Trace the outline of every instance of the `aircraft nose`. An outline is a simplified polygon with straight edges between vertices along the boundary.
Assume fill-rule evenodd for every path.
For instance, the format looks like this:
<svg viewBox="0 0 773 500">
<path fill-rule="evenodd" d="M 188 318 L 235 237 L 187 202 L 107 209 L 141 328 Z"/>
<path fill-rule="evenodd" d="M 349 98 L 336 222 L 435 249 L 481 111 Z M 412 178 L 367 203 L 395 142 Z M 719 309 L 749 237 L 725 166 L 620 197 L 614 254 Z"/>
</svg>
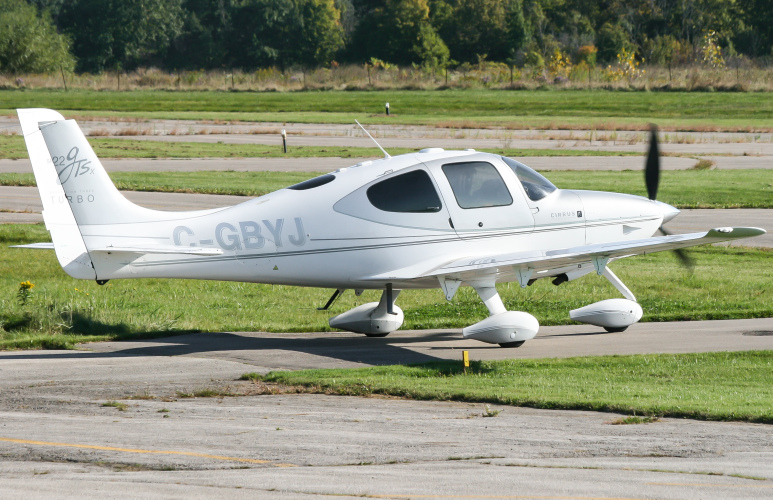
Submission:
<svg viewBox="0 0 773 500">
<path fill-rule="evenodd" d="M 680 210 L 668 204 L 658 201 L 655 203 L 657 203 L 663 215 L 663 224 L 667 223 L 677 216 L 680 212 Z"/>
</svg>

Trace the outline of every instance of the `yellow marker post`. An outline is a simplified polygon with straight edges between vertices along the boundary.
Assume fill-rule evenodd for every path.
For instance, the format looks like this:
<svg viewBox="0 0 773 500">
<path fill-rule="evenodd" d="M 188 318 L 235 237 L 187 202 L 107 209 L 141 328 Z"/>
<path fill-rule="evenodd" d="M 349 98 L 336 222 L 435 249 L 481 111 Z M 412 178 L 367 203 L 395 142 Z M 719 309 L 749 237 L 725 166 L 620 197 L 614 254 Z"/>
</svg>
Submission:
<svg viewBox="0 0 773 500">
<path fill-rule="evenodd" d="M 467 350 L 463 350 L 463 362 L 464 372 L 466 375 L 468 369 L 470 365 L 469 360 L 469 354 Z"/>
</svg>

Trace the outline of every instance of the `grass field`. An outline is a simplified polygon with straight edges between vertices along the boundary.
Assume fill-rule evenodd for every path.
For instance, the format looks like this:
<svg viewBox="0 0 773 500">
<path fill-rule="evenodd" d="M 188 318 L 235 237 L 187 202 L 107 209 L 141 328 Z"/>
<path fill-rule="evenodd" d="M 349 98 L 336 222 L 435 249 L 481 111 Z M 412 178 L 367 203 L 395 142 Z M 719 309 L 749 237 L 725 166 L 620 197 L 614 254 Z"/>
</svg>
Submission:
<svg viewBox="0 0 773 500">
<path fill-rule="evenodd" d="M 321 146 L 291 146 L 285 154 L 281 147 L 255 144 L 236 144 L 189 142 L 167 142 L 147 140 L 115 139 L 92 138 L 88 139 L 98 157 L 104 158 L 282 158 L 340 157 L 345 158 L 376 158 L 383 157 L 383 153 L 377 148 Z M 543 157 L 576 156 L 642 156 L 635 152 L 617 152 L 586 150 L 534 149 L 499 148 L 479 150 L 510 156 L 539 156 Z M 0 136 L 0 159 L 28 159 L 28 152 L 21 136 Z M 390 154 L 395 155 L 414 152 L 419 149 L 401 148 L 389 148 Z"/>
<path fill-rule="evenodd" d="M 540 408 L 609 411 L 643 415 L 773 423 L 773 351 L 583 357 L 575 358 L 473 362 L 467 374 L 462 371 L 461 360 L 409 366 L 391 366 L 342 370 L 316 370 L 272 372 L 265 376 L 246 374 L 242 378 L 294 386 L 304 386 L 306 391 L 350 395 L 382 394 L 422 400 L 449 400 L 493 403 Z"/>
<path fill-rule="evenodd" d="M 773 170 L 687 170 L 683 171 L 663 171 L 658 198 L 679 208 L 773 208 Z M 198 171 L 194 172 L 114 172 L 109 175 L 121 190 L 223 194 L 250 196 L 259 196 L 310 178 L 318 174 L 306 172 L 271 172 Z M 590 175 L 583 171 L 554 171 L 545 173 L 559 188 L 610 191 L 646 196 L 642 173 L 638 171 L 595 171 Z M 7 174 L 0 174 L 0 185 L 13 186 L 35 186 L 33 174 Z"/>
<path fill-rule="evenodd" d="M 367 291 L 359 298 L 349 291 L 327 312 L 316 311 L 329 297 L 331 290 L 241 283 L 173 280 L 115 280 L 102 287 L 90 281 L 74 280 L 62 272 L 52 251 L 6 248 L 10 245 L 49 240 L 43 225 L 1 225 L 0 233 L 0 349 L 45 347 L 67 348 L 84 341 L 160 336 L 182 331 L 328 331 L 327 318 L 361 304 L 378 300 L 379 291 Z M 761 249 L 702 247 L 691 251 L 696 263 L 695 274 L 687 274 L 669 252 L 624 259 L 613 264 L 614 270 L 636 295 L 644 310 L 644 321 L 660 321 L 773 317 L 773 268 L 770 264 L 773 251 Z M 516 284 L 501 284 L 498 289 L 508 309 L 529 311 L 544 325 L 569 324 L 568 311 L 596 301 L 620 296 L 607 281 L 593 274 L 557 288 L 544 279 L 523 290 Z M 404 329 L 460 328 L 474 323 L 488 316 L 485 307 L 471 288 L 462 288 L 451 303 L 446 302 L 440 290 L 404 291 L 397 302 L 405 312 Z M 24 304 L 19 301 L 20 283 L 28 280 L 35 286 Z"/>
<path fill-rule="evenodd" d="M 517 91 L 466 90 L 420 91 L 234 92 L 100 91 L 10 90 L 0 91 L 0 112 L 12 114 L 16 108 L 45 107 L 56 109 L 69 116 L 106 116 L 146 118 L 231 120 L 310 123 L 352 123 L 355 118 L 365 123 L 419 124 L 457 127 L 472 126 L 611 129 L 644 128 L 653 121 L 666 130 L 773 130 L 773 101 L 767 93 L 743 92 L 642 92 L 555 90 Z M 385 102 L 390 102 L 392 115 L 388 117 L 383 114 Z"/>
</svg>

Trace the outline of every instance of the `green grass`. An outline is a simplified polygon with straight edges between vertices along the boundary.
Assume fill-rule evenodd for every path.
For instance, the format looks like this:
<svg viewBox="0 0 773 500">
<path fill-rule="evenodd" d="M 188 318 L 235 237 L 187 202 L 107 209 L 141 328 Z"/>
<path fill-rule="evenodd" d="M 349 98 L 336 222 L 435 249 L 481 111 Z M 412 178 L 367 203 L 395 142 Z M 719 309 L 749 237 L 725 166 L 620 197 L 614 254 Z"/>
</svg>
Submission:
<svg viewBox="0 0 773 500">
<path fill-rule="evenodd" d="M 328 311 L 316 311 L 328 299 L 333 290 L 229 282 L 142 279 L 138 280 L 114 280 L 102 287 L 93 282 L 72 279 L 63 272 L 52 251 L 6 248 L 10 245 L 50 240 L 42 225 L 0 225 L 0 349 L 51 348 L 69 348 L 79 342 L 118 339 L 146 338 L 198 331 L 259 331 L 280 332 L 329 331 L 328 318 L 361 304 L 378 300 L 380 291 L 367 291 L 359 298 L 349 291 Z M 625 259 L 612 265 L 615 272 L 633 291 L 645 311 L 643 321 L 665 321 L 773 317 L 773 268 L 770 264 L 773 251 L 762 249 L 703 247 L 691 251 L 696 263 L 695 274 L 687 274 L 671 253 L 661 253 Z M 593 274 L 556 288 L 544 279 L 523 290 L 516 284 L 503 284 L 498 287 L 507 309 L 527 311 L 535 315 L 542 325 L 570 324 L 568 311 L 602 299 L 618 297 L 619 293 L 602 277 Z M 405 290 L 397 302 L 405 312 L 404 329 L 462 328 L 487 317 L 486 308 L 471 288 L 461 288 L 452 302 L 446 302 L 440 290 Z M 20 282 L 28 280 L 35 285 L 25 306 L 16 299 Z"/>
<path fill-rule="evenodd" d="M 640 416 L 633 415 L 625 417 L 619 418 L 609 422 L 612 425 L 634 425 L 652 423 L 657 422 L 661 419 L 656 416 Z"/>
<path fill-rule="evenodd" d="M 769 129 L 773 126 L 773 102 L 767 93 L 723 92 L 629 92 L 594 90 L 554 90 L 520 91 L 484 90 L 390 91 L 224 92 L 215 91 L 189 92 L 148 91 L 112 92 L 108 91 L 0 90 L 0 112 L 12 113 L 15 108 L 32 107 L 47 107 L 59 110 L 66 115 L 109 116 L 167 119 L 203 119 L 319 123 L 352 123 L 355 117 L 364 123 L 422 124 L 433 125 L 473 124 L 479 126 L 553 127 L 560 126 L 598 128 L 644 126 L 653 121 L 666 128 L 685 130 L 726 129 L 732 130 Z M 386 101 L 391 104 L 392 115 L 388 117 L 382 114 Z"/>
<path fill-rule="evenodd" d="M 661 187 L 657 198 L 679 208 L 773 208 L 773 170 L 687 170 L 683 171 L 663 171 L 661 179 Z M 259 196 L 291 185 L 319 174 L 307 172 L 273 172 L 198 171 L 194 172 L 112 172 L 110 176 L 119 189 L 126 190 L 240 195 L 245 196 Z M 544 173 L 560 188 L 582 189 L 618 192 L 647 196 L 641 171 L 595 171 L 591 173 L 584 171 L 554 171 Z M 5 173 L 0 175 L 0 185 L 11 186 L 35 186 L 33 174 L 19 174 Z"/>
<path fill-rule="evenodd" d="M 99 158 L 210 158 L 214 159 L 227 158 L 303 158 L 326 157 L 357 158 L 377 158 L 384 156 L 378 148 L 321 146 L 291 146 L 285 154 L 280 146 L 253 144 L 240 144 L 189 142 L 170 142 L 147 140 L 88 138 Z M 642 156 L 635 152 L 618 152 L 586 150 L 538 149 L 497 148 L 480 150 L 508 156 L 539 156 L 543 157 L 580 156 Z M 28 155 L 22 136 L 0 136 L 0 159 L 27 159 Z M 389 148 L 390 155 L 396 155 L 418 151 L 418 148 Z"/>
<path fill-rule="evenodd" d="M 679 208 L 773 208 L 773 170 L 764 170 L 685 170 L 661 172 L 660 187 L 658 193 L 659 200 Z M 580 171 L 555 171 L 543 173 L 560 188 L 609 191 L 647 196 L 642 171 L 595 171 L 591 173 Z"/>
<path fill-rule="evenodd" d="M 307 387 L 309 391 L 351 395 L 383 394 L 422 400 L 449 400 L 492 403 L 541 408 L 619 412 L 643 415 L 773 423 L 773 351 L 752 351 L 691 354 L 671 354 L 579 357 L 575 358 L 473 362 L 466 375 L 460 362 L 446 361 L 407 366 L 391 366 L 355 369 L 313 370 L 272 372 L 264 376 L 247 373 L 245 377 L 281 384 Z"/>
<path fill-rule="evenodd" d="M 100 406 L 105 407 L 113 407 L 119 410 L 120 411 L 126 411 L 128 407 L 128 405 L 124 403 L 116 401 L 107 401 Z"/>
</svg>

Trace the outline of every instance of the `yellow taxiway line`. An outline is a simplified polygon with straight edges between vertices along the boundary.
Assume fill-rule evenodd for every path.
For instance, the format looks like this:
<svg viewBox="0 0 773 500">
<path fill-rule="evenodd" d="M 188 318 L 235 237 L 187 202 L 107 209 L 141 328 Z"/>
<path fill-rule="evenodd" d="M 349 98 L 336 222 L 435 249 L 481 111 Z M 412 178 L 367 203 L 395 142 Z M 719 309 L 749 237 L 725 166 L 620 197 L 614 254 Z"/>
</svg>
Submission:
<svg viewBox="0 0 773 500">
<path fill-rule="evenodd" d="M 127 453 L 146 454 L 169 455 L 187 456 L 212 459 L 216 460 L 240 462 L 256 464 L 266 464 L 271 462 L 266 460 L 224 456 L 203 453 L 183 451 L 167 450 L 150 450 L 92 445 L 52 442 L 29 440 L 8 438 L 0 437 L 0 442 L 5 442 L 30 445 L 65 447 L 80 449 L 87 449 L 105 451 L 113 451 Z M 290 464 L 280 464 L 287 467 Z"/>
</svg>

